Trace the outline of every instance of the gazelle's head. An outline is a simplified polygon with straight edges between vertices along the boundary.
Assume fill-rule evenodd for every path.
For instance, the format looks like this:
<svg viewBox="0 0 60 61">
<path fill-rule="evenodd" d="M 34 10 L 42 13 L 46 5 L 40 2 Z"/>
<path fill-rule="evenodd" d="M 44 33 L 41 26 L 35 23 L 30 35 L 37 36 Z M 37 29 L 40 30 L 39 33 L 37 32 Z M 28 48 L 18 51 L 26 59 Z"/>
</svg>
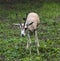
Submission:
<svg viewBox="0 0 60 61">
<path fill-rule="evenodd" d="M 25 23 L 16 23 L 18 24 L 14 23 L 12 23 L 14 24 L 12 25 L 19 26 L 21 32 L 20 32 L 22 37 L 23 37 L 27 34 L 26 33 L 25 31 L 26 31 L 25 27 Z"/>
<path fill-rule="evenodd" d="M 27 24 L 23 23 L 17 24 L 13 24 L 20 27 L 21 32 L 21 36 L 24 37 L 26 34 L 26 30 L 29 28 L 27 27 L 33 23 L 32 21 L 31 23 Z"/>
<path fill-rule="evenodd" d="M 20 25 L 21 32 L 21 36 L 24 37 L 26 34 L 25 25 L 26 24 L 22 23 Z"/>
<path fill-rule="evenodd" d="M 27 18 L 28 13 L 26 13 L 26 17 L 22 19 L 25 21 L 24 23 L 20 23 L 16 24 L 14 23 L 13 25 L 19 26 L 21 31 L 21 35 L 23 38 L 26 34 L 26 30 L 29 28 L 27 27 L 33 23 L 34 22 L 28 23 L 30 24 L 25 24 Z"/>
</svg>

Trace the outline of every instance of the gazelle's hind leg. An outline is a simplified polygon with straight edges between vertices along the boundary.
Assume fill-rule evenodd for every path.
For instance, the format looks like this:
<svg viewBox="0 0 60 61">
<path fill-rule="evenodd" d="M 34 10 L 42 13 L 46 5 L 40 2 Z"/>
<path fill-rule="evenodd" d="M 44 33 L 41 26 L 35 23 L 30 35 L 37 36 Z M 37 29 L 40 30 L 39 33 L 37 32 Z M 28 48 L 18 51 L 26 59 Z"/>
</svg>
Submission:
<svg viewBox="0 0 60 61">
<path fill-rule="evenodd" d="M 39 43 L 37 34 L 37 30 L 35 30 L 35 41 L 37 48 L 37 52 L 39 56 L 39 48 L 38 50 L 39 46 Z"/>
<path fill-rule="evenodd" d="M 27 45 L 27 49 L 30 48 L 29 50 L 31 55 L 31 45 L 30 47 L 31 44 L 30 33 L 28 30 L 28 38 Z"/>
</svg>

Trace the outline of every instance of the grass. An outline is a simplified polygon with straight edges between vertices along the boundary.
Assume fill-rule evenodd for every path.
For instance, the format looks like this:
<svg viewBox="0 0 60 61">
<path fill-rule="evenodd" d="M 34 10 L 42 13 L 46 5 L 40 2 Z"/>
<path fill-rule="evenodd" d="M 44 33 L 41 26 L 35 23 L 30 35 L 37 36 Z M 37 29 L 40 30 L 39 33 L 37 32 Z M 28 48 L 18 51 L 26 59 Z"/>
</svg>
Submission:
<svg viewBox="0 0 60 61">
<path fill-rule="evenodd" d="M 12 5 L 8 4 L 0 4 L 0 61 L 59 61 L 60 59 L 60 4 L 58 3 L 53 3 L 55 2 L 51 3 L 48 3 L 44 2 L 46 3 L 42 3 L 38 2 L 40 3 L 33 3 L 35 4 L 31 3 L 27 3 L 21 4 L 23 3 L 15 4 L 10 4 Z M 38 13 L 40 17 L 41 21 L 41 24 L 39 25 L 38 34 L 40 45 L 39 49 L 40 53 L 41 54 L 37 55 L 36 50 L 36 46 L 33 46 L 34 43 L 34 39 L 32 37 L 33 42 L 32 40 L 32 48 L 31 46 L 32 50 L 32 55 L 29 55 L 29 48 L 27 51 L 26 48 L 27 37 L 23 38 L 20 36 L 20 31 L 19 27 L 15 27 L 14 28 L 13 23 L 23 22 L 25 22 L 21 19 L 26 16 L 25 14 L 30 11 L 33 11 Z M 16 15 L 17 12 L 17 17 Z"/>
</svg>

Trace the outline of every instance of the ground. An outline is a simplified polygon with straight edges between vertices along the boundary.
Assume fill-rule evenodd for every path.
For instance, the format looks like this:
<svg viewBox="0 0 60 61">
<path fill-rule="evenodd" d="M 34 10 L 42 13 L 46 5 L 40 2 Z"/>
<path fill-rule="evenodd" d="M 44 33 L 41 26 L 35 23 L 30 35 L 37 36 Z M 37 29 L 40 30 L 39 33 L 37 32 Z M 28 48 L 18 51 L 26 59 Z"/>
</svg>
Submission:
<svg viewBox="0 0 60 61">
<path fill-rule="evenodd" d="M 59 61 L 60 59 L 60 4 L 58 3 L 53 2 L 47 3 L 48 2 L 42 3 L 39 2 L 37 3 L 32 4 L 34 3 L 26 3 L 22 4 L 24 3 L 20 3 L 16 4 L 18 3 L 12 4 L 0 4 L 0 61 Z M 27 12 L 32 12 L 32 11 L 36 12 L 39 16 L 41 20 L 40 19 L 40 24 L 38 28 L 38 36 L 40 44 L 40 45 L 39 49 L 40 53 L 38 56 L 36 52 L 36 47 L 34 45 L 34 38 L 32 38 L 32 47 L 31 45 L 32 50 L 32 54 L 30 56 L 29 54 L 29 50 L 30 49 L 26 50 L 27 37 L 23 38 L 20 36 L 20 31 L 19 27 L 17 27 L 13 26 L 13 22 L 14 23 L 24 22 L 25 21 L 21 19 L 24 17 L 25 17 Z"/>
</svg>

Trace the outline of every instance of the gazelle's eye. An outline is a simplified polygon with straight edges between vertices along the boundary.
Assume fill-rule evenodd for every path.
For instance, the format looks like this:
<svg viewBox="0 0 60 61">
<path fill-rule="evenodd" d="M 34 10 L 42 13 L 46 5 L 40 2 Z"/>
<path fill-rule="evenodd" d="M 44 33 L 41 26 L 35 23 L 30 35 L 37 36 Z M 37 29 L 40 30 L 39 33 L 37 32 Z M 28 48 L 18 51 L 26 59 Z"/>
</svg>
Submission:
<svg viewBox="0 0 60 61">
<path fill-rule="evenodd" d="M 27 30 L 27 28 L 24 29 Z"/>
<path fill-rule="evenodd" d="M 25 26 L 25 30 L 27 30 L 27 26 Z"/>
</svg>

